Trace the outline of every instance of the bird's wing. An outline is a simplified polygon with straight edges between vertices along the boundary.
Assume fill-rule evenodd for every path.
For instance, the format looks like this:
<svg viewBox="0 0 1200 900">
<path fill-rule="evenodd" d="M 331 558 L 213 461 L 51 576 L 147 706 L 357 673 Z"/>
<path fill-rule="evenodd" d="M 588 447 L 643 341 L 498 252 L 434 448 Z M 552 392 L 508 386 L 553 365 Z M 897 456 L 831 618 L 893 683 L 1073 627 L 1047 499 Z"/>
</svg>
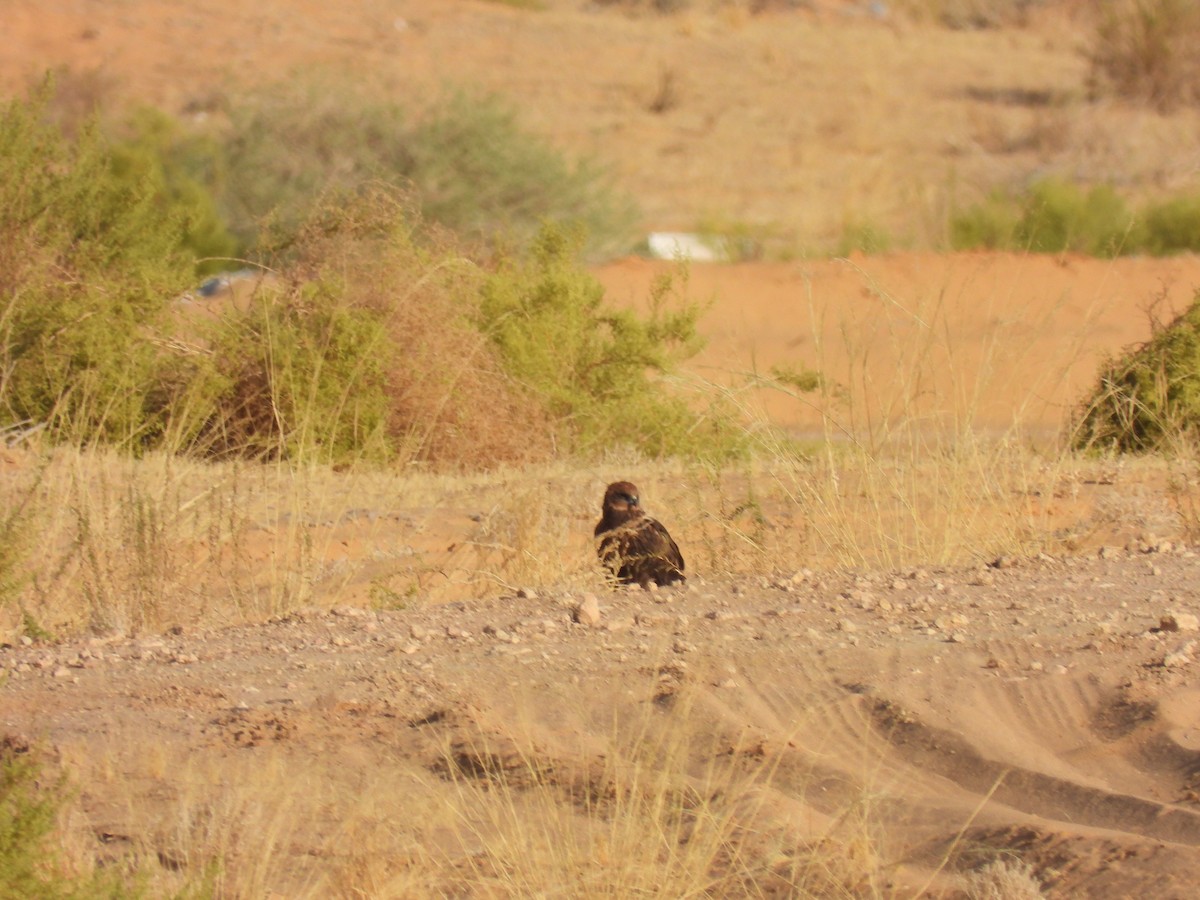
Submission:
<svg viewBox="0 0 1200 900">
<path fill-rule="evenodd" d="M 665 527 L 655 519 L 646 518 L 638 531 L 635 553 L 649 557 L 661 558 L 676 568 L 680 572 L 684 572 L 684 561 L 678 546 Z"/>
</svg>

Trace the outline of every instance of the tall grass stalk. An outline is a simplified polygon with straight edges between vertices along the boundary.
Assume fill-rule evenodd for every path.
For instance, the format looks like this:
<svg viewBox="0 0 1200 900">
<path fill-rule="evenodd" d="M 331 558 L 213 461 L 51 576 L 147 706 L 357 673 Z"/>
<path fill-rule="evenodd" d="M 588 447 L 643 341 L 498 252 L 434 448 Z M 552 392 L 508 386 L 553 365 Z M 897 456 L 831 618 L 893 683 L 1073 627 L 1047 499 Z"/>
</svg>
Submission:
<svg viewBox="0 0 1200 900">
<path fill-rule="evenodd" d="M 777 491 L 791 503 L 809 538 L 799 557 L 837 566 L 896 568 L 987 560 L 1000 554 L 1033 552 L 1048 541 L 1047 505 L 1029 499 L 1052 496 L 1076 464 L 1058 435 L 1028 432 L 1027 418 L 1044 413 L 1042 397 L 1058 394 L 1058 385 L 1082 354 L 1099 309 L 1093 306 L 1052 367 L 1030 357 L 1030 344 L 1021 337 L 1053 318 L 1056 309 L 1043 310 L 1041 322 L 1023 318 L 1018 296 L 949 297 L 944 290 L 917 297 L 896 297 L 859 269 L 878 314 L 849 316 L 827 308 L 807 283 L 804 298 L 814 340 L 814 357 L 804 362 L 823 374 L 814 391 L 803 393 L 777 379 L 761 378 L 757 382 L 821 410 L 821 431 L 816 444 L 780 436 L 755 408 L 753 395 L 730 392 L 746 419 L 758 419 L 759 473 L 753 480 L 760 498 Z M 1026 397 L 1004 398 L 1015 413 L 1007 425 L 985 418 L 986 403 L 1004 386 L 997 382 L 1002 372 L 1025 371 L 1042 366 Z M 959 303 L 987 304 L 997 312 L 979 350 L 968 352 L 957 320 Z M 965 291 L 987 291 L 986 287 L 969 284 Z M 836 371 L 830 362 L 835 358 L 844 361 Z M 834 354 L 828 341 L 841 342 Z"/>
</svg>

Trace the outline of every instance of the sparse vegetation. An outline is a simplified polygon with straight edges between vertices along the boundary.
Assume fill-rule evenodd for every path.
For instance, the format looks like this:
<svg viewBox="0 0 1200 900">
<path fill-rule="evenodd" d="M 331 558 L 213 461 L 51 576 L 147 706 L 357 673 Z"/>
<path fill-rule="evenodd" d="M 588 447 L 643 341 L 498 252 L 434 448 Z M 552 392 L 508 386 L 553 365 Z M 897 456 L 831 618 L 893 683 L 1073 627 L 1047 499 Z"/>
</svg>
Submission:
<svg viewBox="0 0 1200 900">
<path fill-rule="evenodd" d="M 17 423 L 47 423 L 52 433 L 81 442 L 106 441 L 137 450 L 160 434 L 167 411 L 158 385 L 170 380 L 163 372 L 165 361 L 152 337 L 156 323 L 161 322 L 169 298 L 185 290 L 193 276 L 194 258 L 188 248 L 190 211 L 172 199 L 159 168 L 143 155 L 115 153 L 92 128 L 72 142 L 41 119 L 42 97 L 29 102 L 11 101 L 0 112 L 0 296 L 1 371 L 0 401 L 5 427 Z"/>
<path fill-rule="evenodd" d="M 92 128 L 73 141 L 42 120 L 40 102 L 8 105 L 4 127 L 9 174 L 0 227 L 9 238 L 0 267 L 10 305 L 0 320 L 6 335 L 2 391 L 7 423 L 46 424 L 54 441 L 114 443 L 137 452 L 158 448 L 208 454 L 339 462 L 396 459 L 475 465 L 536 458 L 551 444 L 593 448 L 620 431 L 622 444 L 653 453 L 690 452 L 719 431 L 644 371 L 666 375 L 694 344 L 696 309 L 667 310 L 657 297 L 651 319 L 604 308 L 599 287 L 582 272 L 583 240 L 550 252 L 552 228 L 539 239 L 535 267 L 504 261 L 520 255 L 520 244 L 480 264 L 459 249 L 464 244 L 425 225 L 417 206 L 475 236 L 518 238 L 555 204 L 586 213 L 591 182 L 515 131 L 510 112 L 459 96 L 402 151 L 425 175 L 417 196 L 366 180 L 380 160 L 351 165 L 344 183 L 299 221 L 289 221 L 318 199 L 304 189 L 289 194 L 258 252 L 271 266 L 248 308 L 207 315 L 204 304 L 179 305 L 199 255 L 230 250 L 209 197 L 178 156 L 186 151 L 164 118 L 145 114 L 126 139 L 113 145 Z M 582 348 L 573 378 L 559 384 L 516 348 L 516 333 L 501 321 L 507 302 L 547 327 L 538 334 Z M 626 427 L 639 414 L 654 413 L 654 429 L 597 429 L 623 411 Z M 342 134 L 323 120 L 312 134 Z M 467 184 L 493 186 L 491 200 Z M 394 143 L 360 139 L 345 148 Z M 288 146 L 304 148 L 303 134 L 293 134 Z"/>
<path fill-rule="evenodd" d="M 1038 181 L 1022 192 L 993 191 L 985 200 L 951 217 L 951 245 L 956 249 L 989 248 L 1045 253 L 1074 252 L 1103 257 L 1145 253 L 1159 255 L 1200 250 L 1200 200 L 1189 194 L 1148 203 L 1136 214 L 1110 185 L 1098 185 L 1087 189 L 1056 178 Z"/>
<path fill-rule="evenodd" d="M 458 90 L 421 111 L 369 97 L 343 79 L 332 77 L 284 83 L 241 98 L 231 109 L 232 131 L 224 149 L 226 174 L 218 192 L 241 239 L 250 244 L 264 219 L 287 232 L 299 227 L 315 208 L 341 197 L 360 195 L 377 183 L 410 190 L 420 219 L 451 229 L 464 238 L 520 246 L 534 236 L 543 220 L 581 224 L 587 231 L 590 251 L 601 254 L 630 245 L 633 207 L 596 164 L 586 161 L 572 163 L 519 125 L 514 111 L 498 97 Z"/>
<path fill-rule="evenodd" d="M 1083 404 L 1072 438 L 1075 446 L 1083 449 L 1120 452 L 1175 451 L 1194 445 L 1200 434 L 1200 296 L 1199 292 L 1190 308 L 1172 322 L 1157 326 L 1151 340 L 1102 365 L 1097 385 Z"/>
<path fill-rule="evenodd" d="M 916 297 L 893 296 L 864 274 L 844 305 L 868 314 L 824 330 L 819 267 L 790 266 L 788 306 L 767 324 L 784 335 L 788 362 L 735 375 L 728 360 L 686 378 L 679 370 L 698 351 L 702 308 L 688 298 L 686 270 L 658 280 L 641 313 L 615 307 L 582 262 L 598 247 L 622 245 L 622 210 L 606 179 L 532 141 L 502 103 L 460 94 L 430 111 L 391 108 L 337 88 L 289 97 L 281 87 L 231 114 L 234 132 L 198 136 L 151 112 L 111 130 L 59 131 L 36 106 L 11 105 L 0 119 L 0 650 L 9 714 L 53 733 L 52 768 L 0 732 L 0 897 L 765 896 L 875 897 L 959 890 L 989 900 L 1068 893 L 1123 844 L 1120 817 L 1136 818 L 1133 842 L 1159 849 L 1109 879 L 1164 866 L 1189 821 L 1181 804 L 1103 791 L 1084 772 L 1086 729 L 1167 740 L 1163 641 L 1109 640 L 1114 628 L 1140 634 L 1159 610 L 1139 606 L 1146 578 L 1186 580 L 1187 558 L 1058 560 L 1091 502 L 1080 495 L 1112 466 L 1027 435 L 1017 399 L 1009 424 L 981 423 L 981 397 L 1001 355 L 1021 357 L 1043 321 L 969 278 L 971 308 L 989 305 L 982 340 L 951 313 L 944 284 Z M 955 224 L 964 245 L 1103 254 L 1196 250 L 1200 204 L 1182 195 L 1134 214 L 1114 189 L 1044 181 L 1017 195 L 994 195 Z M 1200 293 L 1192 310 L 1106 370 L 1080 429 L 1080 448 L 1194 451 L 1200 386 Z M 688 591 L 602 595 L 599 628 L 571 621 L 570 604 L 600 589 L 590 537 L 599 484 L 632 470 L 686 549 Z M 1009 762 L 987 755 L 1005 725 L 1036 732 L 1052 714 L 1067 724 L 1071 765 L 1020 769 L 967 854 L 938 856 L 936 837 L 973 796 L 988 806 Z M 774 231 L 716 217 L 701 229 L 733 262 L 763 258 Z M 715 23 L 806 5 L 802 0 L 628 0 L 631 9 L 736 11 Z M 1035 4 L 916 1 L 952 27 L 988 27 Z M 819 411 L 816 429 L 783 436 L 746 398 L 759 388 Z M 231 254 L 252 260 L 248 295 L 205 298 L 187 288 Z M 1098 724 L 1117 665 L 1128 665 L 1147 720 Z M 839 251 L 878 253 L 894 243 L 881 217 L 847 214 Z M 1185 476 L 1168 514 L 1196 518 L 1194 465 L 1148 461 Z M 741 159 L 748 166 L 805 168 L 799 141 Z M 1155 772 L 1165 796 L 1195 787 L 1170 752 Z M 824 370 L 822 334 L 846 342 L 841 384 Z M 677 69 L 665 68 L 651 112 L 678 109 Z M 1054 816 L 1070 822 L 1069 865 L 1055 864 Z M 1136 570 L 1128 584 L 1077 597 L 1075 588 Z M 853 127 L 816 111 L 804 134 Z M 1009 716 L 980 717 L 978 703 L 1002 703 Z M 77 799 L 57 772 L 86 777 Z M 886 97 L 886 86 L 868 78 L 861 94 Z M 700 111 L 690 127 L 721 133 Z M 956 788 L 921 798 L 929 780 Z M 490 10 L 507 23 L 542 19 Z"/>
<path fill-rule="evenodd" d="M 534 390 L 545 404 L 560 434 L 557 444 L 568 452 L 594 454 L 605 448 L 629 448 L 650 455 L 703 455 L 722 458 L 738 449 L 734 424 L 715 407 L 706 417 L 699 417 L 682 398 L 664 391 L 660 379 L 700 348 L 696 325 L 700 310 L 693 304 L 670 306 L 673 288 L 669 280 L 658 283 L 648 316 L 642 317 L 630 310 L 616 310 L 605 303 L 602 286 L 578 267 L 575 261 L 580 242 L 564 232 L 544 230 L 527 261 L 505 266 L 483 285 L 480 318 L 481 328 L 492 340 L 511 375 Z"/>
<path fill-rule="evenodd" d="M 1026 24 L 1031 13 L 1048 4 L 1054 0 L 896 0 L 895 8 L 902 13 L 918 21 L 933 21 L 945 27 L 958 30 L 994 28 L 1005 26 L 1018 26 Z"/>
<path fill-rule="evenodd" d="M 1194 51 L 1200 38 L 1200 8 L 1191 0 L 1103 0 L 1098 5 L 1099 20 L 1087 55 L 1091 66 L 1090 82 L 1093 91 L 1144 103 L 1165 112 L 1180 106 L 1200 104 L 1200 59 Z"/>
<path fill-rule="evenodd" d="M 857 252 L 868 254 L 883 253 L 892 248 L 892 241 L 890 236 L 878 226 L 867 222 L 852 221 L 846 223 L 843 228 L 842 235 L 837 248 L 837 255 L 844 256 Z"/>
</svg>

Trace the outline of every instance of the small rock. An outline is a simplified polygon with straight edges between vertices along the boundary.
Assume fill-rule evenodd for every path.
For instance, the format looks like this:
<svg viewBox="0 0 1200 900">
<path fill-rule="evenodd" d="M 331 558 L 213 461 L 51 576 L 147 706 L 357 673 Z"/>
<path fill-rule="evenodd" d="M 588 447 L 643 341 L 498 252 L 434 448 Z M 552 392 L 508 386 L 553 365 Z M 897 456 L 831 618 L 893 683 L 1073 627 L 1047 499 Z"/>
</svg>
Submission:
<svg viewBox="0 0 1200 900">
<path fill-rule="evenodd" d="M 65 666 L 59 666 L 53 670 L 52 677 L 56 679 L 65 679 L 71 677 L 71 670 Z"/>
<path fill-rule="evenodd" d="M 409 629 L 410 633 L 410 637 L 414 640 L 421 641 L 427 640 L 431 635 L 430 629 L 418 624 L 412 624 Z"/>
<path fill-rule="evenodd" d="M 857 631 L 857 627 L 855 623 L 848 619 L 841 619 L 838 623 L 838 630 L 847 633 L 853 633 Z"/>
<path fill-rule="evenodd" d="M 637 624 L 644 627 L 650 627 L 665 625 L 669 620 L 668 616 L 664 613 L 652 612 L 637 613 L 636 620 Z"/>
<path fill-rule="evenodd" d="M 1188 643 L 1165 655 L 1162 663 L 1165 668 L 1180 668 L 1191 664 L 1193 660 L 1191 653 L 1196 642 L 1188 642 Z"/>
<path fill-rule="evenodd" d="M 1165 615 L 1160 618 L 1159 630 L 1165 632 L 1195 631 L 1200 630 L 1200 618 L 1190 613 L 1174 613 Z"/>
<path fill-rule="evenodd" d="M 519 599 L 532 600 L 536 600 L 538 596 L 537 592 L 530 588 L 523 587 L 516 591 L 516 595 Z"/>
<path fill-rule="evenodd" d="M 600 622 L 601 614 L 597 598 L 594 594 L 585 594 L 581 600 L 574 608 L 572 612 L 573 620 L 577 623 L 589 627 L 594 627 Z"/>
</svg>

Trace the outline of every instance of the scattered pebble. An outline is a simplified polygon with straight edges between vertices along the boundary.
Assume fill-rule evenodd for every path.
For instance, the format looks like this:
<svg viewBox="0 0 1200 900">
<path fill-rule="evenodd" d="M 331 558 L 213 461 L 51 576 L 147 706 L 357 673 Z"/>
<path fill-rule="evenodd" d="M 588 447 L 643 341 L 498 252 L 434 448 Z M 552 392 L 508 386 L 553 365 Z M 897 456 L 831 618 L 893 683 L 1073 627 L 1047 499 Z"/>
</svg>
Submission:
<svg viewBox="0 0 1200 900">
<path fill-rule="evenodd" d="M 573 608 L 572 615 L 574 622 L 589 627 L 594 627 L 600 622 L 601 613 L 598 600 L 594 594 L 585 594 L 578 604 Z"/>
</svg>

